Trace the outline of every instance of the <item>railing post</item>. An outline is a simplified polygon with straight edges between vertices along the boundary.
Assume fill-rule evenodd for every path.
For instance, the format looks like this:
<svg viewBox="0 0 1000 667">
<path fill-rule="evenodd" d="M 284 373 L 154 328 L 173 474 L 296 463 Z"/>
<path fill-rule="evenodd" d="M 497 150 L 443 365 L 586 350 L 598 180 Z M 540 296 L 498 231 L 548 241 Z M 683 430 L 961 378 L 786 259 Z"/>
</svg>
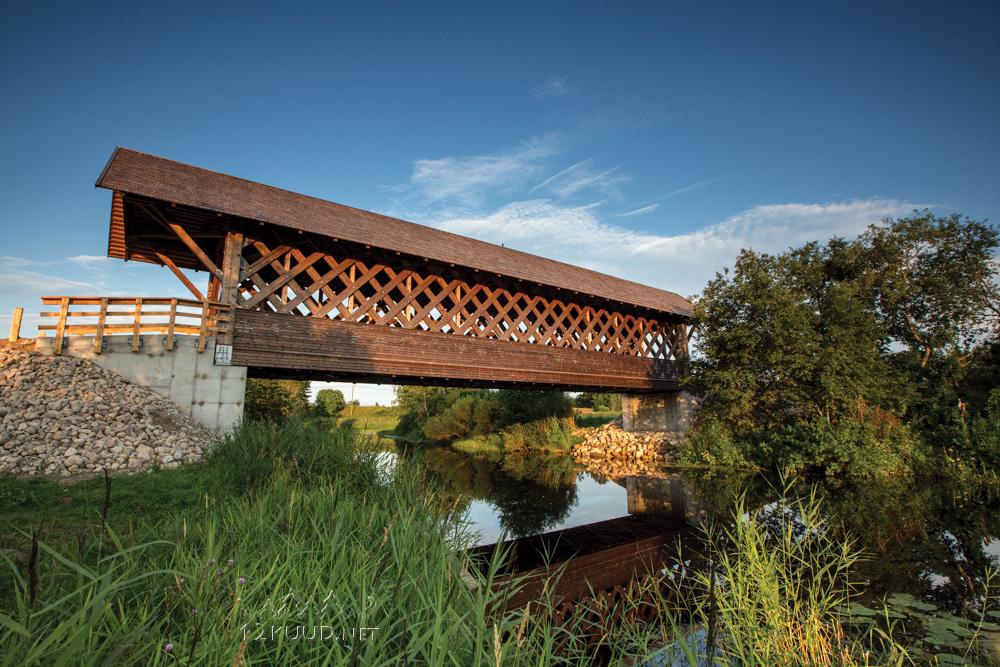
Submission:
<svg viewBox="0 0 1000 667">
<path fill-rule="evenodd" d="M 108 309 L 108 297 L 101 298 L 100 312 L 96 328 L 94 348 L 95 353 L 100 354 L 102 350 L 103 335 Z"/>
<path fill-rule="evenodd" d="M 175 326 L 177 311 L 177 299 L 172 297 L 170 305 L 170 311 L 168 325 L 166 349 L 172 351 L 174 344 L 174 338 Z"/>
<path fill-rule="evenodd" d="M 23 315 L 23 307 L 14 307 L 9 334 L 9 341 L 16 344 L 20 337 L 20 331 Z"/>
<path fill-rule="evenodd" d="M 69 297 L 62 297 L 60 303 L 59 319 L 57 325 L 57 330 L 54 345 L 54 354 L 60 355 L 62 346 L 63 338 L 65 333 L 67 316 L 69 304 Z"/>
<path fill-rule="evenodd" d="M 205 348 L 209 317 L 210 313 L 209 302 L 206 298 L 202 303 L 201 323 L 199 331 L 199 337 L 197 346 L 197 350 L 199 353 L 203 352 Z"/>
<path fill-rule="evenodd" d="M 142 298 L 138 296 L 135 300 L 135 304 L 133 328 L 133 333 L 132 352 L 139 352 L 139 338 L 141 330 Z"/>
</svg>

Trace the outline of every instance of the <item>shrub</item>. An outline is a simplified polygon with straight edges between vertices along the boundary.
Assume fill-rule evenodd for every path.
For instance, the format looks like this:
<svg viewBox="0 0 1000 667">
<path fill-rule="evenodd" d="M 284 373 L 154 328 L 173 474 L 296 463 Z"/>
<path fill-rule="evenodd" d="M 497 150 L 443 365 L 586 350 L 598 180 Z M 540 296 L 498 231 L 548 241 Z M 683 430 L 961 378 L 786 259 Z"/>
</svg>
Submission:
<svg viewBox="0 0 1000 667">
<path fill-rule="evenodd" d="M 729 466 L 736 467 L 749 467 L 749 462 L 742 449 L 725 426 L 716 420 L 708 420 L 693 430 L 682 445 L 678 457 L 678 462 L 685 465 Z"/>
<path fill-rule="evenodd" d="M 887 422 L 876 424 L 869 420 L 845 420 L 839 423 L 815 422 L 798 422 L 760 437 L 759 449 L 774 466 L 788 473 L 814 472 L 830 476 L 850 476 L 862 478 L 907 474 L 918 458 L 920 447 L 919 441 L 903 424 Z"/>
<path fill-rule="evenodd" d="M 983 414 L 972 418 L 970 433 L 971 447 L 975 458 L 984 466 L 996 469 L 1000 467 L 1000 388 L 995 388 L 990 392 L 987 405 Z"/>
<path fill-rule="evenodd" d="M 505 452 L 525 452 L 529 449 L 549 449 L 568 450 L 571 444 L 572 424 L 569 420 L 552 417 L 549 417 L 524 424 L 514 424 L 501 431 L 499 435 L 503 448 Z"/>
</svg>

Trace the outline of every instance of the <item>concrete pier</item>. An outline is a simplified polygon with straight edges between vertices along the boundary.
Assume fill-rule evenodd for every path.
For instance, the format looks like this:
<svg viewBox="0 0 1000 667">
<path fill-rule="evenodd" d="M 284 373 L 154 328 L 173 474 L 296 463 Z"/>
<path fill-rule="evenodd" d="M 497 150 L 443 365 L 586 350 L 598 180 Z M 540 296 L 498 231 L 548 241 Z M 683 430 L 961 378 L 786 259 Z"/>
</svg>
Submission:
<svg viewBox="0 0 1000 667">
<path fill-rule="evenodd" d="M 215 340 L 209 339 L 203 352 L 197 352 L 197 338 L 193 336 L 176 336 L 173 350 L 167 350 L 165 336 L 155 335 L 141 335 L 138 353 L 132 351 L 132 336 L 105 336 L 101 353 L 94 352 L 94 336 L 69 336 L 64 339 L 61 355 L 85 359 L 122 376 L 134 383 L 150 388 L 173 402 L 207 428 L 221 434 L 233 428 L 242 418 L 247 374 L 245 367 L 214 365 Z M 54 338 L 38 338 L 35 351 L 44 354 L 52 354 Z"/>
<path fill-rule="evenodd" d="M 630 432 L 650 431 L 684 433 L 688 432 L 697 401 L 691 394 L 682 391 L 647 394 L 622 394 L 623 430 Z"/>
</svg>

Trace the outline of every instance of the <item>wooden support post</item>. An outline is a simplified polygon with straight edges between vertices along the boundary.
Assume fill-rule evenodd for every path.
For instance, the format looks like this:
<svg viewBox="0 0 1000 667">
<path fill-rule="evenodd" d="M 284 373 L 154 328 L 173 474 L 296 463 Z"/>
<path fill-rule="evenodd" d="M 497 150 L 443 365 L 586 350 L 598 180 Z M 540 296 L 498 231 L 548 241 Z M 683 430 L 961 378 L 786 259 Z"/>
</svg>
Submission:
<svg viewBox="0 0 1000 667">
<path fill-rule="evenodd" d="M 65 332 L 69 302 L 69 297 L 62 297 L 60 304 L 59 319 L 57 325 L 57 330 L 54 345 L 54 352 L 57 356 L 61 354 L 62 343 Z"/>
<path fill-rule="evenodd" d="M 139 347 L 141 327 L 142 303 L 142 298 L 138 296 L 135 300 L 135 304 L 133 326 L 133 331 L 132 352 L 139 352 Z"/>
<path fill-rule="evenodd" d="M 177 298 L 171 298 L 167 334 L 166 348 L 168 351 L 172 351 L 174 346 L 174 341 L 175 327 L 177 312 Z"/>
<path fill-rule="evenodd" d="M 108 309 L 108 297 L 101 298 L 100 310 L 96 327 L 94 347 L 94 351 L 96 354 L 100 354 L 102 350 L 103 335 Z"/>
<path fill-rule="evenodd" d="M 9 341 L 16 344 L 20 337 L 20 329 L 23 317 L 23 307 L 14 307 L 9 334 Z"/>
<path fill-rule="evenodd" d="M 233 310 L 237 307 L 238 300 L 241 268 L 243 260 L 244 237 L 242 233 L 229 231 L 225 238 L 222 263 L 223 274 L 221 279 L 218 300 L 230 306 L 229 317 L 225 329 L 218 332 L 216 344 L 232 345 Z"/>
</svg>

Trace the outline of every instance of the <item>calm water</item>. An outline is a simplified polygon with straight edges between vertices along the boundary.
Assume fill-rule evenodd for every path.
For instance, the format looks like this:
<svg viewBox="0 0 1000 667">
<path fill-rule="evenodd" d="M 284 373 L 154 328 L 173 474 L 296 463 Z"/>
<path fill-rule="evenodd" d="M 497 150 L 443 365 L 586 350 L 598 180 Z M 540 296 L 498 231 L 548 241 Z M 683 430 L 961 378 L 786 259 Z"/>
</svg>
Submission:
<svg viewBox="0 0 1000 667">
<path fill-rule="evenodd" d="M 760 477 L 735 474 L 698 475 L 690 473 L 669 474 L 666 478 L 635 477 L 613 480 L 584 472 L 568 457 L 524 456 L 495 461 L 463 455 L 447 448 L 430 448 L 404 454 L 417 459 L 467 513 L 468 520 L 479 535 L 479 544 L 495 542 L 500 536 L 522 537 L 634 514 L 665 514 L 698 525 L 729 522 L 737 498 L 745 492 L 748 507 L 770 507 L 782 496 L 777 482 Z M 1000 566 L 1000 489 L 982 487 L 962 488 L 924 481 L 858 485 L 819 484 L 816 488 L 834 525 L 842 526 L 868 555 L 855 574 L 870 582 L 869 594 L 908 592 L 936 602 L 939 608 L 957 612 L 982 593 L 982 576 L 989 566 Z M 809 493 L 811 485 L 798 482 L 792 493 Z"/>
</svg>

